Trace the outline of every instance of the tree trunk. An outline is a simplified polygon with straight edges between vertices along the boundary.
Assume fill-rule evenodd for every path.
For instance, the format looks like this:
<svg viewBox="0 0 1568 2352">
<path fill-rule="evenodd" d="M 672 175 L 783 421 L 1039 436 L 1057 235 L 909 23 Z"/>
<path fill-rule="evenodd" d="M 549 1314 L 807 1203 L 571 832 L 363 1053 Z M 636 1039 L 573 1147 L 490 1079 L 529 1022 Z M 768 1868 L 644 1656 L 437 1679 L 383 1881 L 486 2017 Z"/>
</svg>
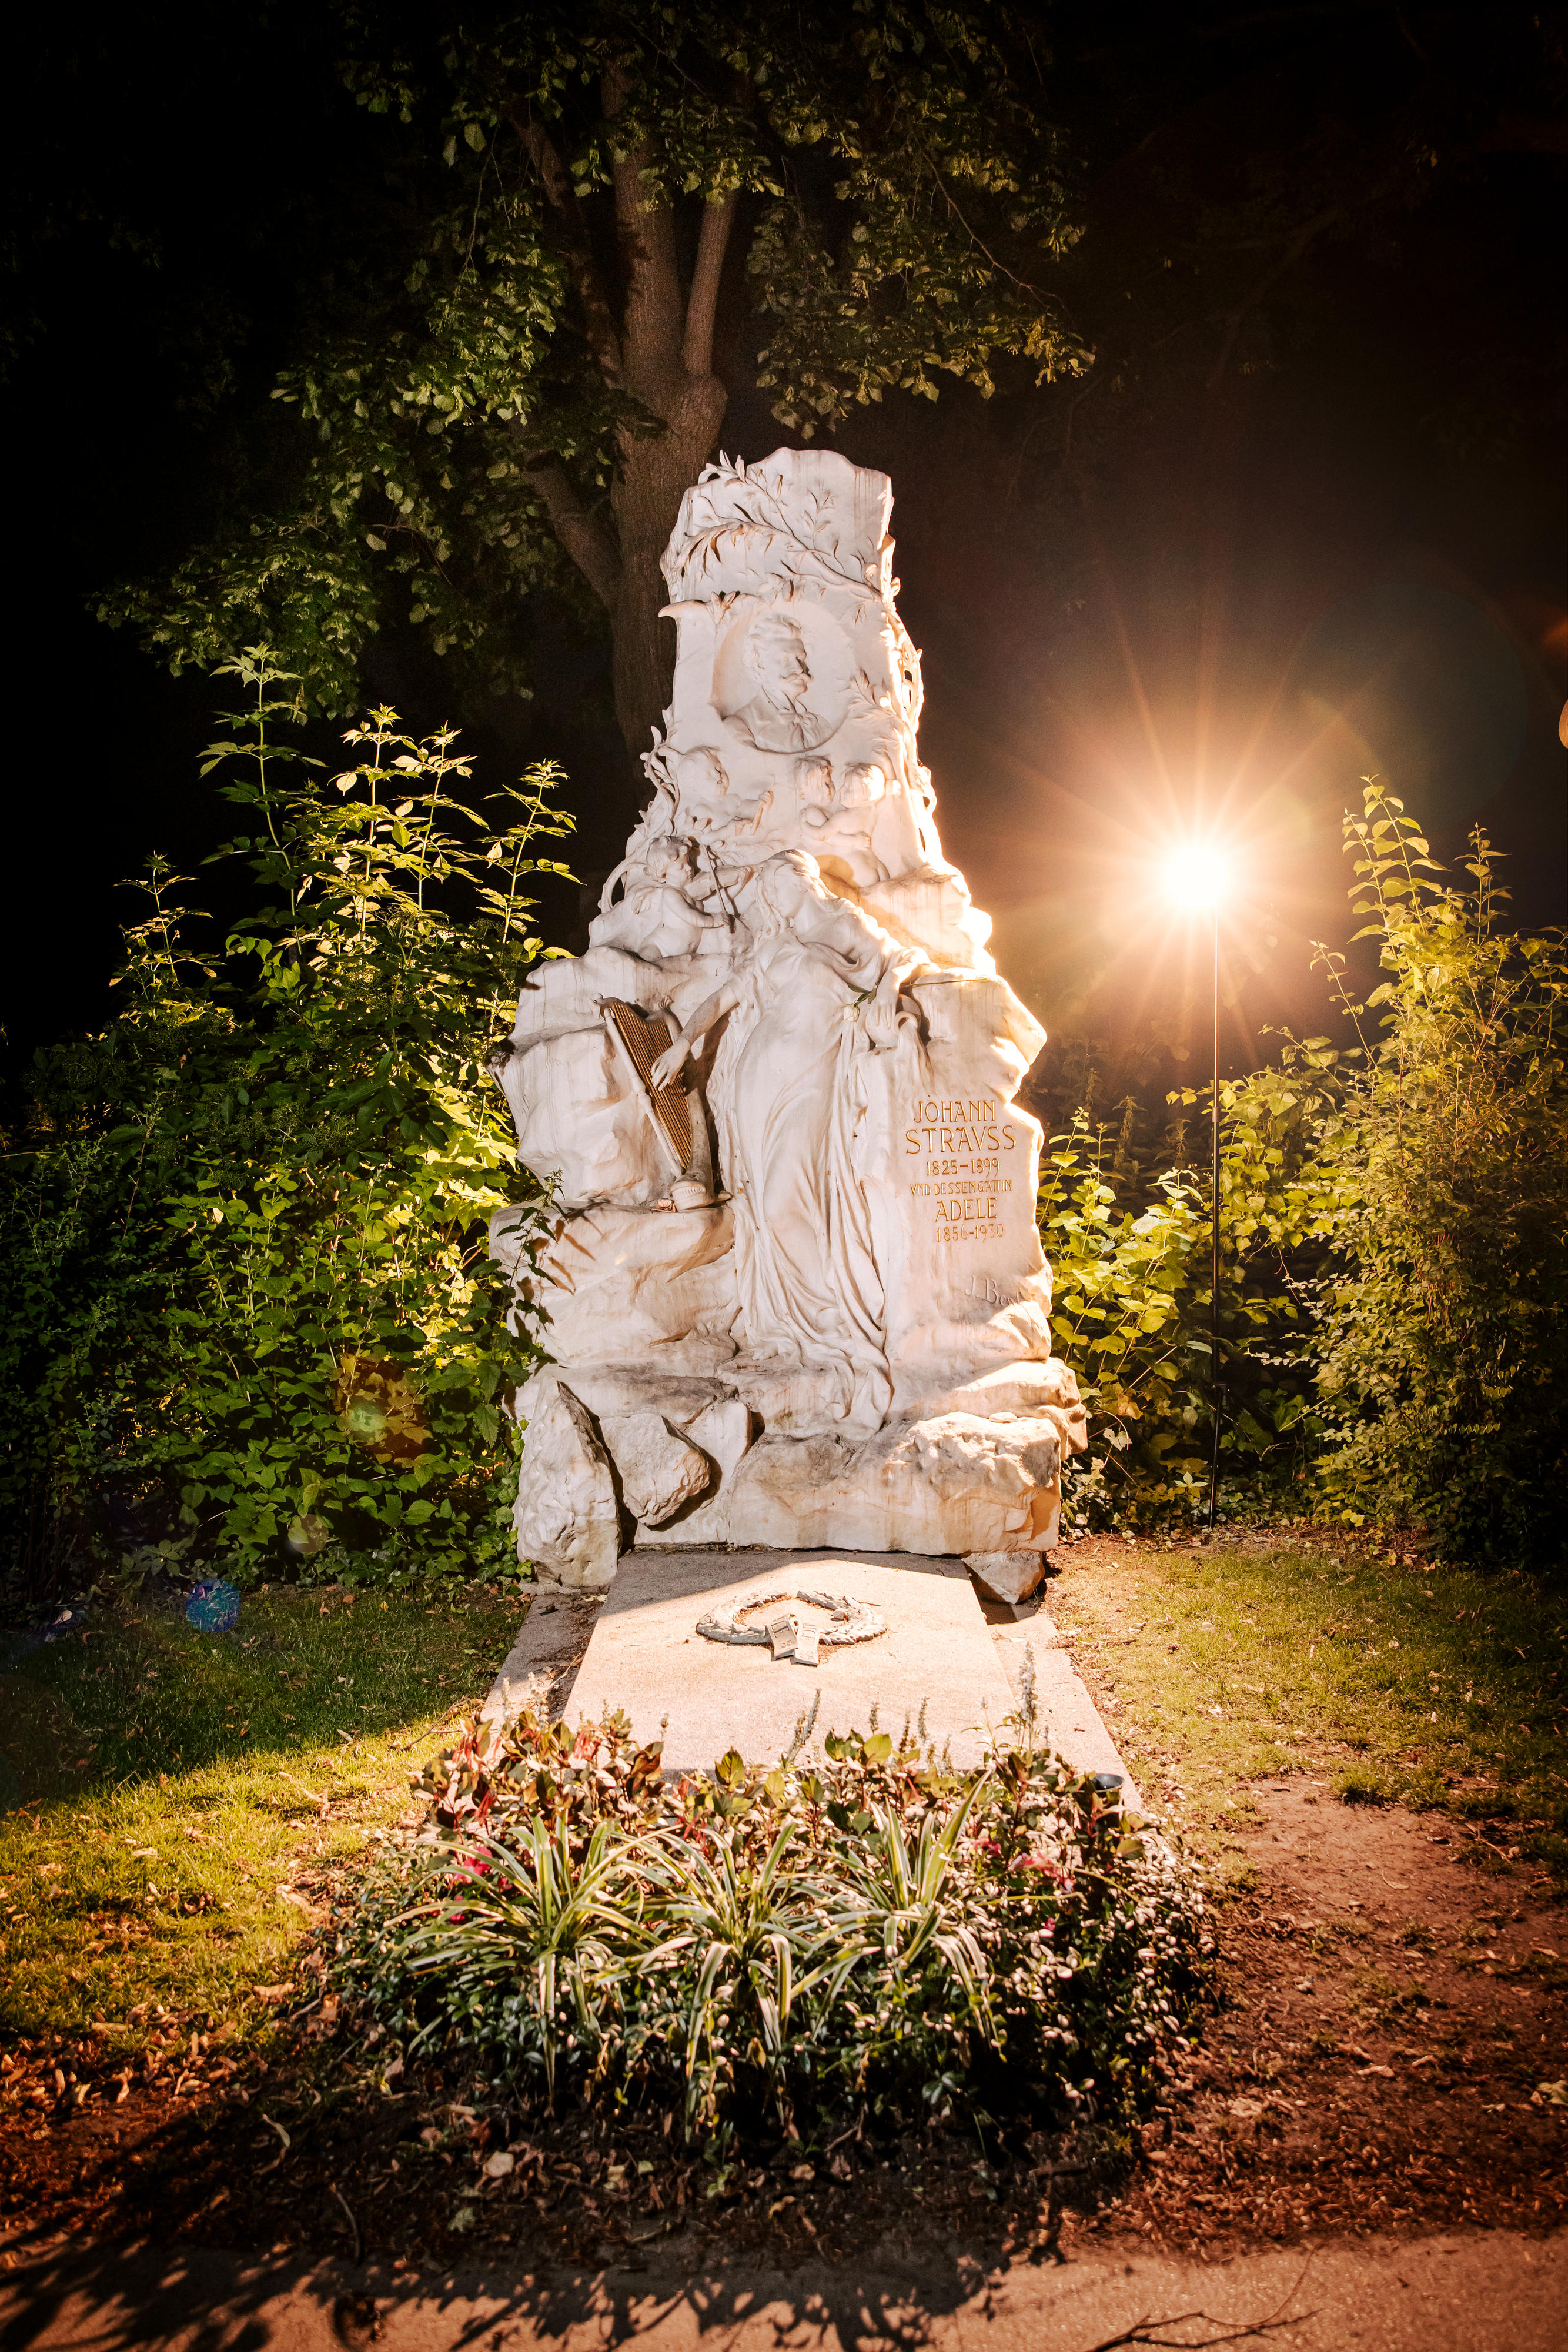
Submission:
<svg viewBox="0 0 1568 2352">
<path fill-rule="evenodd" d="M 675 523 L 682 498 L 714 451 L 728 397 L 720 379 L 710 376 L 685 377 L 673 402 L 658 404 L 668 428 L 661 436 L 623 436 L 621 467 L 611 496 L 620 547 L 620 577 L 610 610 L 613 647 L 613 685 L 616 716 L 634 763 L 652 747 L 653 727 L 662 725 L 670 697 L 675 646 L 675 624 L 659 615 L 668 595 L 659 564 Z"/>
<path fill-rule="evenodd" d="M 714 320 L 726 253 L 739 199 L 735 190 L 705 202 L 689 288 L 682 286 L 674 219 L 668 201 L 649 201 L 651 149 L 643 144 L 614 157 L 612 174 L 625 290 L 619 320 L 595 263 L 576 194 L 549 135 L 523 107 L 515 107 L 512 121 L 566 232 L 569 259 L 582 299 L 587 339 L 608 387 L 629 393 L 665 427 L 662 433 L 620 435 L 620 460 L 610 499 L 615 529 L 582 503 L 560 462 L 543 457 L 527 461 L 558 537 L 607 609 L 612 629 L 614 708 L 640 785 L 641 763 L 669 702 L 675 643 L 674 625 L 659 617 L 666 595 L 659 562 L 674 526 L 682 497 L 713 452 L 728 398 L 712 366 Z M 621 113 L 628 87 L 624 67 L 612 59 L 602 75 L 605 114 L 612 121 Z"/>
</svg>

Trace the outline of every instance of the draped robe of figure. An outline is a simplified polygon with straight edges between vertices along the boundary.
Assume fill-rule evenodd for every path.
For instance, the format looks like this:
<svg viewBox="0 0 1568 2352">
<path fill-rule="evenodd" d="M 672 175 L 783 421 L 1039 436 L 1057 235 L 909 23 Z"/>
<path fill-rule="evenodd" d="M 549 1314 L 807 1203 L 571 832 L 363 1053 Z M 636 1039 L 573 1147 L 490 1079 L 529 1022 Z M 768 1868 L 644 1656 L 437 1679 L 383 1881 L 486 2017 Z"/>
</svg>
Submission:
<svg viewBox="0 0 1568 2352">
<path fill-rule="evenodd" d="M 861 1067 L 867 1054 L 890 1048 L 897 1035 L 899 980 L 915 961 L 877 926 L 823 890 L 811 858 L 794 852 L 758 877 L 755 944 L 732 979 L 734 1006 L 716 1055 L 708 1091 L 718 1135 L 720 1161 L 735 1208 L 743 1366 L 779 1376 L 779 1401 L 766 1416 L 779 1432 L 831 1429 L 860 1436 L 878 1429 L 892 1406 L 893 1387 L 883 1343 L 884 1301 L 859 1150 L 866 1107 Z"/>
</svg>

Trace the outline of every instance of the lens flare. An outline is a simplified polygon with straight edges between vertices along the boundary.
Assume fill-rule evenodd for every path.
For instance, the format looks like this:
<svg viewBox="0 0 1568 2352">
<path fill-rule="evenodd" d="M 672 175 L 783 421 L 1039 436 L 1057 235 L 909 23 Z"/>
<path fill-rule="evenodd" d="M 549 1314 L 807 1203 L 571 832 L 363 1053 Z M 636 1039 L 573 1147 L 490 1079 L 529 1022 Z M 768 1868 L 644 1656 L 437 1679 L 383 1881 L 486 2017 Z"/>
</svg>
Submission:
<svg viewBox="0 0 1568 2352">
<path fill-rule="evenodd" d="M 1219 905 L 1230 880 L 1230 861 L 1224 852 L 1213 844 L 1198 841 L 1186 844 L 1170 855 L 1165 869 L 1166 892 L 1175 904 L 1193 911 L 1210 911 Z"/>
</svg>

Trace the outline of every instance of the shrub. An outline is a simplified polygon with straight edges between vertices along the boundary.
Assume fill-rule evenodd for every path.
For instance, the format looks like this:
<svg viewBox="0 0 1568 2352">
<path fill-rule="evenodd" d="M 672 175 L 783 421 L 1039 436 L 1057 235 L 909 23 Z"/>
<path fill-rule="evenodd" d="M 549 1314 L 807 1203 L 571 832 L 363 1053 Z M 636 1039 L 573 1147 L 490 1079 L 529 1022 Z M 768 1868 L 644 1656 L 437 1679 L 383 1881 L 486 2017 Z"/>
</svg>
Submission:
<svg viewBox="0 0 1568 2352">
<path fill-rule="evenodd" d="M 1127 1150 L 1126 1124 L 1116 1139 L 1081 1113 L 1043 1155 L 1039 1211 L 1042 1244 L 1052 1267 L 1054 1346 L 1075 1368 L 1091 1416 L 1092 1451 L 1068 1487 L 1068 1521 L 1145 1522 L 1206 1510 L 1217 1394 L 1221 1416 L 1220 1471 L 1228 1500 L 1286 1492 L 1307 1474 L 1318 1437 L 1315 1342 L 1325 1253 L 1337 1226 L 1343 1169 L 1324 1160 L 1324 1144 L 1338 1126 L 1339 1055 L 1326 1038 L 1280 1039 L 1280 1065 L 1221 1085 L 1219 1362 L 1214 1360 L 1210 1180 L 1206 1171 L 1182 1166 L 1140 1175 Z M 1168 1099 L 1184 1109 L 1205 1104 L 1197 1129 L 1208 1133 L 1213 1093 L 1186 1089 Z"/>
<path fill-rule="evenodd" d="M 503 794 L 504 822 L 492 833 L 451 790 L 470 770 L 449 730 L 414 741 L 383 709 L 347 736 L 360 761 L 324 785 L 271 728 L 292 709 L 263 647 L 235 666 L 253 699 L 204 757 L 246 827 L 221 854 L 248 862 L 256 909 L 235 927 L 223 966 L 191 952 L 173 894 L 183 878 L 154 864 L 150 918 L 128 932 L 123 1012 L 101 1036 L 38 1055 L 25 1128 L 10 1139 L 0 1211 L 10 1265 L 10 1306 L 0 1328 L 0 1384 L 8 1444 L 0 1491 L 13 1526 L 30 1506 L 74 1527 L 78 1555 L 182 1560 L 216 1553 L 236 1577 L 327 1545 L 349 1573 L 457 1572 L 509 1562 L 503 1475 L 517 1445 L 504 1398 L 538 1354 L 486 1251 L 487 1214 L 518 1192 L 511 1123 L 482 1061 L 541 944 L 527 929 L 526 878 L 559 867 L 533 854 L 536 838 L 566 829 L 549 803 L 557 772 L 541 766 Z"/>
<path fill-rule="evenodd" d="M 404 2049 L 464 2057 L 544 2103 L 608 2101 L 680 2115 L 686 2135 L 723 2143 L 748 2125 L 808 2132 L 862 2109 L 884 2126 L 1018 2113 L 1111 2127 L 1126 2123 L 1149 2098 L 1197 1981 L 1201 1896 L 1160 1841 L 1134 1833 L 1115 1795 L 1028 1748 L 998 1755 L 986 1771 L 960 1776 L 885 1735 L 829 1737 L 821 1763 L 749 1767 L 732 1750 L 707 1778 L 665 1781 L 657 1747 L 636 1749 L 624 1717 L 573 1733 L 525 1717 L 507 1736 L 471 1731 L 424 1776 L 440 1827 L 434 1849 L 382 1868 L 343 1924 L 339 1978 L 347 1995 Z"/>
<path fill-rule="evenodd" d="M 1452 1557 L 1511 1559 L 1561 1558 L 1568 1394 L 1568 950 L 1561 933 L 1524 935 L 1505 931 L 1491 847 L 1478 829 L 1460 887 L 1448 879 L 1397 801 L 1369 783 L 1362 816 L 1345 821 L 1358 886 L 1353 897 L 1386 976 L 1362 1004 L 1352 997 L 1341 957 L 1319 950 L 1363 1041 L 1360 1066 L 1350 1070 L 1329 1163 L 1340 1178 L 1335 1285 L 1323 1328 L 1319 1385 L 1330 1423 L 1321 1479 L 1330 1507 L 1358 1516 L 1430 1523 L 1438 1549 Z"/>
<path fill-rule="evenodd" d="M 1352 995 L 1342 954 L 1316 951 L 1360 1042 L 1343 1054 L 1326 1038 L 1278 1038 L 1277 1066 L 1221 1085 L 1219 1363 L 1211 1362 L 1210 1213 L 1207 1170 L 1141 1168 L 1128 1140 L 1081 1114 L 1043 1159 L 1039 1219 L 1055 1280 L 1055 1346 L 1078 1370 L 1091 1416 L 1092 1453 L 1069 1489 L 1068 1520 L 1152 1520 L 1203 1507 L 1217 1402 L 1225 1499 L 1313 1509 L 1352 1521 L 1428 1525 L 1440 1555 L 1531 1562 L 1561 1556 L 1568 1371 L 1568 1075 L 1563 1046 L 1568 959 L 1562 935 L 1507 933 L 1489 843 L 1476 834 L 1464 889 L 1449 881 L 1398 803 L 1372 780 L 1344 834 L 1355 877 L 1350 897 L 1387 975 L 1362 1003 Z M 1207 1129 L 1213 1092 L 1189 1089 L 1167 1097 Z"/>
</svg>

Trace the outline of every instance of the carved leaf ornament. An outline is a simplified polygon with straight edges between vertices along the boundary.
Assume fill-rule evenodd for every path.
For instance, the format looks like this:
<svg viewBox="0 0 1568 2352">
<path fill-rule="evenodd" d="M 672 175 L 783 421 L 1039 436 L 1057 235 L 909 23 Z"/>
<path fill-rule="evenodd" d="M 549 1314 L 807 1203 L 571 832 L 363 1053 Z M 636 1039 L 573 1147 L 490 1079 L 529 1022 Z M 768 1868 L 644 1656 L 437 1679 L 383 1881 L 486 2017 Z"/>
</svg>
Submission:
<svg viewBox="0 0 1568 2352">
<path fill-rule="evenodd" d="M 820 1630 L 820 1641 L 823 1646 L 841 1646 L 876 1639 L 886 1632 L 886 1620 L 880 1611 L 846 1595 L 784 1587 L 752 1592 L 730 1605 L 716 1608 L 700 1620 L 696 1631 L 707 1640 L 738 1645 L 770 1645 L 769 1627 L 738 1622 L 746 1613 L 794 1599 L 830 1612 L 832 1622 Z"/>
</svg>

